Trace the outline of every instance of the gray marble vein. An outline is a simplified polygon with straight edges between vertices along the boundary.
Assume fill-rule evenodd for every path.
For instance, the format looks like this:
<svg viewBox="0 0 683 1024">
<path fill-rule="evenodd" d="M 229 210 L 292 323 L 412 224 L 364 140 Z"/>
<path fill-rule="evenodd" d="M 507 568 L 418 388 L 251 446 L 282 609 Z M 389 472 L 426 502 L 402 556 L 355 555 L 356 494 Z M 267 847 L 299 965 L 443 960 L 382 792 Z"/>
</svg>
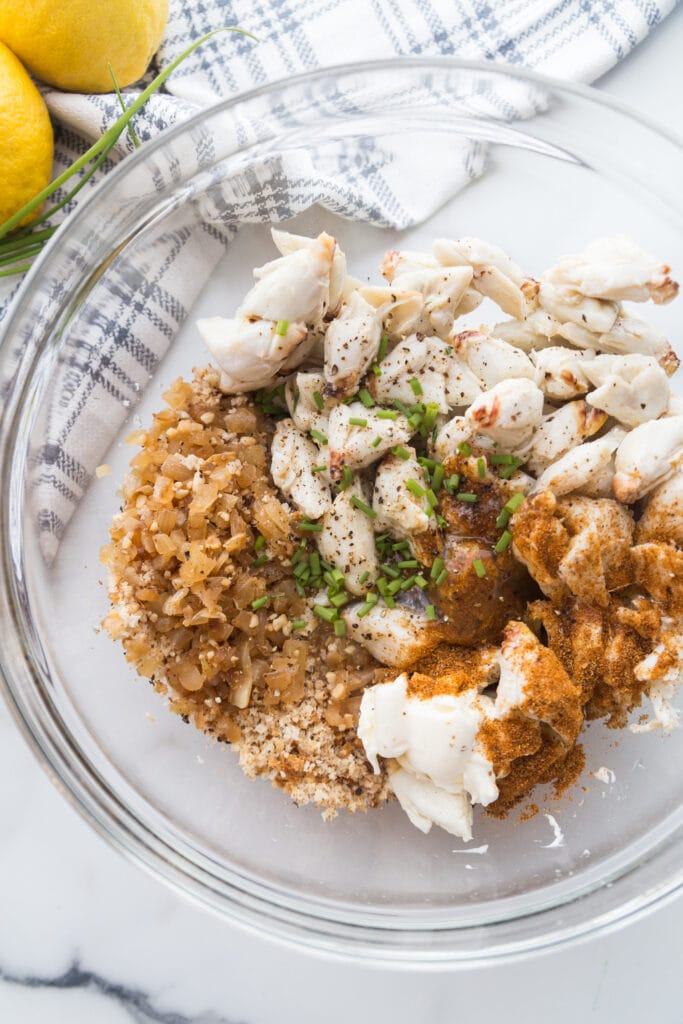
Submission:
<svg viewBox="0 0 683 1024">
<path fill-rule="evenodd" d="M 245 1023 L 211 1012 L 204 1013 L 190 1017 L 178 1012 L 161 1010 L 154 1006 L 147 994 L 143 991 L 112 982 L 93 972 L 82 969 L 78 962 L 74 961 L 64 973 L 52 978 L 33 975 L 23 975 L 6 972 L 0 968 L 0 981 L 30 989 L 72 990 L 77 989 L 99 994 L 119 1004 L 129 1015 L 134 1024 L 243 1024 Z"/>
</svg>

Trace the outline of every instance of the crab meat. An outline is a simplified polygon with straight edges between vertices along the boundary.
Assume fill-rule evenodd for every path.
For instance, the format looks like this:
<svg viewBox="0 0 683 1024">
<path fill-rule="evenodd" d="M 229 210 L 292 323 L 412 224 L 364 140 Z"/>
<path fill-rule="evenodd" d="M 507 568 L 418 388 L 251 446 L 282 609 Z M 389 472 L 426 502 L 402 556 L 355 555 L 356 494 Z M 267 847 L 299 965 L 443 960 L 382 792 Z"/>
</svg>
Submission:
<svg viewBox="0 0 683 1024">
<path fill-rule="evenodd" d="M 463 360 L 478 379 L 483 389 L 487 389 L 509 378 L 527 378 L 533 381 L 535 373 L 533 364 L 526 353 L 504 341 L 479 331 L 465 331 L 453 336 L 453 345 L 457 354 Z"/>
<path fill-rule="evenodd" d="M 496 324 L 490 334 L 528 353 L 534 350 L 539 350 L 555 344 L 554 339 L 559 333 L 561 326 L 557 320 L 544 310 L 538 309 L 522 320 L 509 320 Z"/>
<path fill-rule="evenodd" d="M 625 235 L 608 238 L 600 238 L 593 241 L 579 255 L 562 257 L 546 276 L 555 283 L 568 286 L 582 295 L 617 301 L 643 302 L 651 299 L 658 304 L 668 303 L 678 294 L 679 286 L 671 277 L 671 268 L 648 254 Z"/>
<path fill-rule="evenodd" d="M 382 313 L 365 300 L 359 292 L 355 291 L 344 304 L 338 317 L 330 323 L 325 334 L 324 351 L 324 371 L 327 395 L 343 396 L 354 393 L 376 354 L 379 346 L 382 330 Z"/>
<path fill-rule="evenodd" d="M 637 317 L 620 313 L 613 327 L 607 332 L 602 334 L 595 339 L 595 347 L 602 352 L 621 355 L 640 354 L 654 357 L 670 377 L 677 369 L 680 362 L 667 338 L 647 323 Z"/>
<path fill-rule="evenodd" d="M 376 548 L 372 520 L 351 502 L 354 497 L 367 503 L 368 498 L 360 481 L 356 479 L 351 486 L 337 495 L 331 507 L 323 516 L 323 531 L 316 536 L 318 549 L 321 555 L 344 574 L 346 590 L 356 595 L 361 595 L 374 584 L 379 573 L 379 561 Z"/>
<path fill-rule="evenodd" d="M 585 394 L 590 389 L 590 382 L 584 371 L 584 365 L 595 353 L 591 351 L 579 352 L 575 350 L 559 346 L 551 346 L 530 354 L 535 366 L 535 382 L 548 398 L 555 401 L 565 401 Z"/>
<path fill-rule="evenodd" d="M 616 303 L 586 296 L 568 286 L 555 283 L 549 273 L 542 276 L 538 295 L 540 306 L 562 324 L 571 323 L 576 325 L 584 331 L 603 333 L 611 330 L 616 320 L 619 309 Z"/>
<path fill-rule="evenodd" d="M 534 434 L 529 457 L 527 461 L 531 472 L 537 475 L 567 452 L 598 432 L 606 422 L 608 416 L 603 412 L 589 408 L 582 399 L 568 403 L 543 418 L 541 425 Z"/>
<path fill-rule="evenodd" d="M 563 524 L 570 534 L 569 546 L 558 567 L 559 576 L 571 592 L 583 602 L 608 607 L 609 592 L 632 583 L 630 555 L 634 524 L 630 512 L 614 500 L 573 497 L 560 502 L 559 509 Z"/>
<path fill-rule="evenodd" d="M 434 452 L 442 461 L 456 453 L 459 446 L 470 441 L 474 431 L 472 423 L 463 414 L 454 417 L 440 428 L 433 446 Z"/>
<path fill-rule="evenodd" d="M 444 339 L 451 332 L 455 317 L 460 314 L 460 307 L 472 280 L 473 272 L 470 266 L 443 267 L 433 258 L 425 254 L 392 251 L 387 254 L 380 268 L 383 275 L 398 293 L 419 291 L 424 299 L 424 311 L 431 329 Z"/>
<path fill-rule="evenodd" d="M 672 416 L 641 424 L 629 433 L 618 447 L 615 458 L 614 494 L 624 503 L 631 503 L 641 498 L 676 471 L 683 462 L 683 416 Z"/>
<path fill-rule="evenodd" d="M 379 417 L 376 410 L 366 408 L 361 402 L 354 402 L 347 405 L 338 405 L 330 412 L 328 433 L 330 474 L 333 480 L 340 480 L 345 466 L 351 469 L 359 469 L 370 465 L 379 459 L 393 446 L 403 444 L 411 438 L 412 430 L 405 416 L 399 414 L 396 419 L 387 419 Z M 352 423 L 352 419 L 366 421 L 363 426 Z"/>
<path fill-rule="evenodd" d="M 472 285 L 479 292 L 493 301 L 509 315 L 518 319 L 523 319 L 527 311 L 526 299 L 522 288 L 523 276 L 519 267 L 499 247 L 475 238 L 464 238 L 457 240 L 440 239 L 434 243 L 433 251 L 440 264 L 448 267 L 459 266 L 469 266 L 473 272 Z"/>
<path fill-rule="evenodd" d="M 240 305 L 239 316 L 243 317 L 303 324 L 310 326 L 319 325 L 331 306 L 331 284 L 335 253 L 337 247 L 335 239 L 323 232 L 307 246 L 290 252 L 254 270 L 257 281 Z"/>
<path fill-rule="evenodd" d="M 635 667 L 635 676 L 638 680 L 649 683 L 648 694 L 653 706 L 654 719 L 646 723 L 640 723 L 629 726 L 632 732 L 646 732 L 661 728 L 665 732 L 670 732 L 679 725 L 679 712 L 672 707 L 671 703 L 683 679 L 683 635 L 678 627 L 672 624 L 649 655 Z"/>
<path fill-rule="evenodd" d="M 409 447 L 410 458 L 406 459 L 393 455 L 387 455 L 379 465 L 375 481 L 373 499 L 373 509 L 377 514 L 374 527 L 381 532 L 386 530 L 399 540 L 406 539 L 413 546 L 414 539 L 426 531 L 436 530 L 436 519 L 425 496 L 419 497 L 406 487 L 410 480 L 416 480 L 426 491 L 429 486 L 423 469 L 417 461 L 415 450 Z M 413 555 L 417 554 L 413 547 Z"/>
<path fill-rule="evenodd" d="M 649 494 L 645 508 L 637 524 L 636 535 L 637 543 L 656 541 L 668 542 L 683 547 L 683 473 L 677 472 L 668 480 L 658 486 Z"/>
<path fill-rule="evenodd" d="M 636 582 L 662 609 L 666 617 L 680 623 L 683 616 L 683 551 L 678 549 L 671 544 L 654 542 L 646 542 L 632 547 L 631 556 Z"/>
<path fill-rule="evenodd" d="M 313 372 L 300 372 L 287 379 L 285 387 L 285 400 L 292 419 L 297 428 L 306 433 L 314 429 L 326 435 L 328 428 L 328 419 L 331 409 L 339 403 L 335 400 L 324 396 L 324 378 L 321 373 Z M 322 404 L 321 410 L 318 403 Z"/>
<path fill-rule="evenodd" d="M 633 582 L 630 551 L 633 528 L 633 519 L 630 512 L 613 499 L 599 499 L 572 497 L 559 500 L 549 491 L 542 491 L 527 500 L 513 518 L 513 550 L 516 558 L 523 563 L 545 594 L 556 602 L 563 602 L 571 593 L 587 604 L 608 607 L 610 592 Z"/>
<path fill-rule="evenodd" d="M 405 606 L 398 605 L 393 609 L 377 603 L 363 618 L 357 615 L 360 604 L 346 607 L 342 614 L 347 626 L 349 636 L 384 665 L 401 669 L 413 664 L 440 644 L 443 639 L 443 626 L 438 622 L 427 619 L 425 615 Z"/>
<path fill-rule="evenodd" d="M 602 355 L 582 364 L 583 373 L 596 388 L 587 397 L 586 401 L 595 408 L 599 409 L 628 426 L 635 427 L 648 420 L 654 420 L 667 410 L 670 394 L 667 375 L 654 358 L 636 354 L 625 356 L 609 355 Z"/>
<path fill-rule="evenodd" d="M 327 315 L 336 315 L 349 283 L 346 258 L 336 239 L 335 243 L 329 280 L 329 293 L 327 311 Z M 316 246 L 318 239 L 294 234 L 273 228 L 271 234 L 274 243 L 280 253 L 285 256 L 302 249 L 313 250 Z"/>
<path fill-rule="evenodd" d="M 598 440 L 585 442 L 570 450 L 545 469 L 536 482 L 534 493 L 549 489 L 556 495 L 579 493 L 589 496 L 600 496 L 606 494 L 606 488 L 612 483 L 612 469 L 613 455 L 627 434 L 623 429 L 615 427 Z"/>
<path fill-rule="evenodd" d="M 315 444 L 298 429 L 290 419 L 284 419 L 277 424 L 271 448 L 271 473 L 275 484 L 293 503 L 303 514 L 311 519 L 317 519 L 331 508 L 332 503 L 329 485 L 317 474 L 313 472 L 313 468 L 319 461 L 320 456 Z"/>
<path fill-rule="evenodd" d="M 363 286 L 358 289 L 360 295 L 372 306 L 382 313 L 384 328 L 392 341 L 401 340 L 407 335 L 416 332 L 429 333 L 429 326 L 425 310 L 424 296 L 418 291 L 399 292 L 389 287 L 377 286 Z"/>
<path fill-rule="evenodd" d="M 499 445 L 507 452 L 514 452 L 524 447 L 542 422 L 544 400 L 542 391 L 530 380 L 520 378 L 501 381 L 474 401 L 465 414 L 465 419 L 473 426 L 473 433 L 482 434 Z"/>
<path fill-rule="evenodd" d="M 500 675 L 493 714 L 498 719 L 507 717 L 513 712 L 543 723 L 553 730 L 565 744 L 573 744 L 583 723 L 580 707 L 580 691 L 567 674 L 555 654 L 542 644 L 524 623 L 512 620 L 506 627 L 499 655 Z"/>
<path fill-rule="evenodd" d="M 372 378 L 367 385 L 376 401 L 387 406 L 397 399 L 409 406 L 416 402 L 415 380 L 419 385 L 419 400 L 423 403 L 434 403 L 440 413 L 447 413 L 451 407 L 468 405 L 481 391 L 477 379 L 465 364 L 455 355 L 451 346 L 437 338 L 424 338 L 414 335 L 397 345 L 382 361 L 381 376 Z"/>
<path fill-rule="evenodd" d="M 235 318 L 212 317 L 198 320 L 197 327 L 211 355 L 221 371 L 220 386 L 225 393 L 243 393 L 272 385 L 283 370 L 287 361 L 293 357 L 305 358 L 307 331 L 304 324 L 290 323 L 283 335 L 277 333 L 276 324 L 269 320 L 251 320 Z"/>
</svg>

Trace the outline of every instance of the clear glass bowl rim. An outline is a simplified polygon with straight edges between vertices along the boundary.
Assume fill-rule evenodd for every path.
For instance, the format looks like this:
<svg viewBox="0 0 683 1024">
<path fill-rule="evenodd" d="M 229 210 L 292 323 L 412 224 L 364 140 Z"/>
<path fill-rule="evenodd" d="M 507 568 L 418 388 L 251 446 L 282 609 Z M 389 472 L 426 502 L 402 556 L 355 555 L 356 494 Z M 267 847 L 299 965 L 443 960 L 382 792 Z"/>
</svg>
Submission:
<svg viewBox="0 0 683 1024">
<path fill-rule="evenodd" d="M 227 882 L 172 848 L 138 819 L 96 775 L 67 735 L 56 728 L 46 700 L 40 709 L 48 717 L 42 721 L 29 700 L 17 690 L 0 654 L 0 689 L 29 746 L 53 782 L 82 816 L 117 849 L 155 877 L 217 913 L 270 938 L 328 956 L 420 968 L 469 967 L 506 961 L 613 930 L 672 899 L 683 889 L 683 835 L 674 835 L 644 863 L 573 898 L 569 903 L 553 905 L 519 917 L 478 926 L 419 931 L 386 915 L 381 918 L 325 917 L 324 908 L 303 907 L 286 894 L 265 885 L 255 887 L 244 885 L 238 876 Z M 448 57 L 404 57 L 335 65 L 267 84 L 220 102 L 167 129 L 118 164 L 68 218 L 62 229 L 52 238 L 25 279 L 0 330 L 0 348 L 29 309 L 32 287 L 49 268 L 54 249 L 78 235 L 79 225 L 92 205 L 106 201 L 107 194 L 135 165 L 212 116 L 269 95 L 347 75 L 410 69 L 466 71 L 516 79 L 576 98 L 645 127 L 683 153 L 683 136 L 623 103 L 592 88 L 505 64 Z M 600 912 L 592 905 L 607 886 L 614 887 L 638 874 L 643 878 L 638 890 Z M 32 341 L 21 356 L 20 367 L 39 352 L 42 341 Z M 583 908 L 574 919 L 564 920 L 555 912 L 579 905 Z M 7 536 L 3 536 L 3 575 L 11 565 Z M 33 675 L 32 681 L 41 692 L 41 681 Z M 0 408 L 0 425 L 5 416 Z"/>
</svg>

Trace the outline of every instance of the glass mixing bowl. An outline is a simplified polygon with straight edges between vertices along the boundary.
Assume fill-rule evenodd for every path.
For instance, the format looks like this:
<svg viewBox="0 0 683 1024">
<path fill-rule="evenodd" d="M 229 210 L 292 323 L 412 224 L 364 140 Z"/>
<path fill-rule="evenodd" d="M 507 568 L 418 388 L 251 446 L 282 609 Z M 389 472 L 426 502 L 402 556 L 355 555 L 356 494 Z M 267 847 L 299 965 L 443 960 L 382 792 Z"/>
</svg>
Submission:
<svg viewBox="0 0 683 1024">
<path fill-rule="evenodd" d="M 265 781 L 248 782 L 233 755 L 168 713 L 98 626 L 108 607 L 98 554 L 117 504 L 116 489 L 133 451 L 121 442 L 161 404 L 161 393 L 176 376 L 207 360 L 193 324 L 198 315 L 230 314 L 251 282 L 251 269 L 273 256 L 266 221 L 279 219 L 289 203 L 300 213 L 288 226 L 309 234 L 325 228 L 340 239 L 353 274 L 372 274 L 386 248 L 428 246 L 433 237 L 475 235 L 494 240 L 532 274 L 596 236 L 625 231 L 683 273 L 683 151 L 679 140 L 597 93 L 491 65 L 417 59 L 337 68 L 280 83 L 217 106 L 146 144 L 111 173 L 88 202 L 75 211 L 35 266 L 5 324 L 0 373 L 5 384 L 0 457 L 2 668 L 6 698 L 36 752 L 58 786 L 100 832 L 150 871 L 217 910 L 269 934 L 335 954 L 409 963 L 469 963 L 520 954 L 614 925 L 670 896 L 682 882 L 682 735 L 613 733 L 598 723 L 586 730 L 587 769 L 610 768 L 616 780 L 608 785 L 589 774 L 557 805 L 543 792 L 534 799 L 549 810 L 524 823 L 477 816 L 475 839 L 469 847 L 436 828 L 426 837 L 411 827 L 397 805 L 324 823 L 314 807 L 298 808 Z M 369 182 L 401 230 L 371 225 L 372 202 L 355 219 L 342 219 L 319 203 L 337 203 L 324 183 L 340 147 L 356 185 Z M 155 269 L 193 238 L 195 261 L 178 263 L 177 290 L 163 288 Z M 676 340 L 676 305 L 649 309 L 646 315 Z M 235 237 L 220 261 L 208 268 L 204 257 L 222 235 Z M 407 225 L 408 204 L 429 218 L 415 226 Z M 111 474 L 99 480 L 91 474 L 97 463 L 109 463 Z M 111 323 L 111 295 L 122 301 L 117 322 Z M 175 340 L 167 322 L 188 317 Z M 467 169 L 479 176 L 462 188 Z"/>
</svg>

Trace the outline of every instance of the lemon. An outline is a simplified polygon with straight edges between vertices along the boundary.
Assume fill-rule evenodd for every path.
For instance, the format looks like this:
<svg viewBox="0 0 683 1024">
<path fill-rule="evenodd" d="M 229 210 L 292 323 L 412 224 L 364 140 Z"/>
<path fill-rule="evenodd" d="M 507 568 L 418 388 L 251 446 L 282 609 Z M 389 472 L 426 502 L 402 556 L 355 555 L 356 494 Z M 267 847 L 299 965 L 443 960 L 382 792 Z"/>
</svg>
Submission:
<svg viewBox="0 0 683 1024">
<path fill-rule="evenodd" d="M 7 47 L 0 42 L 0 224 L 5 222 L 48 184 L 51 176 L 53 157 L 53 134 L 49 115 L 42 97 L 21 63 Z M 22 223 L 26 223 L 38 215 L 36 211 Z"/>
<path fill-rule="evenodd" d="M 110 63 L 122 88 L 138 80 L 145 72 L 160 43 L 168 15 L 168 0 L 0 0 L 0 40 L 8 46 L 37 78 L 62 90 L 99 93 L 114 91 L 108 67 Z"/>
</svg>

